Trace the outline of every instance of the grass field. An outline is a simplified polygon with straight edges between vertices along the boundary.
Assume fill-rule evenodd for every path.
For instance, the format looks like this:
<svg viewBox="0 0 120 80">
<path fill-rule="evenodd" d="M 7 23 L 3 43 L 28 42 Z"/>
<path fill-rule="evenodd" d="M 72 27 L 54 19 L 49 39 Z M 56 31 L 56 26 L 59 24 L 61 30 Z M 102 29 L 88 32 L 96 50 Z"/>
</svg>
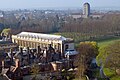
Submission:
<svg viewBox="0 0 120 80">
<path fill-rule="evenodd" d="M 77 43 L 81 41 L 88 40 L 90 37 L 91 36 L 93 35 L 87 34 L 83 33 L 85 34 L 81 33 L 73 32 L 64 32 L 62 33 L 53 33 L 56 35 L 61 35 L 65 37 L 74 39 L 75 43 Z"/>
<path fill-rule="evenodd" d="M 77 32 L 65 32 L 61 33 L 52 33 L 56 35 L 61 35 L 65 37 L 74 39 L 74 40 L 76 44 L 80 42 L 81 41 L 87 41 L 85 40 L 89 41 L 93 41 L 91 40 L 97 41 L 99 45 L 102 45 L 108 43 L 106 42 L 110 43 L 114 41 L 115 40 L 120 40 L 120 37 L 110 36 L 102 36 L 93 34 L 89 34 Z"/>
<path fill-rule="evenodd" d="M 97 41 L 98 42 L 98 46 L 101 48 L 110 44 L 114 43 L 116 41 L 120 40 L 120 37 L 118 37 L 114 38 L 108 39 Z"/>
<path fill-rule="evenodd" d="M 104 68 L 104 72 L 106 76 L 110 78 L 110 80 L 120 80 L 120 75 L 117 75 L 114 70 L 108 69 L 109 68 Z"/>
</svg>

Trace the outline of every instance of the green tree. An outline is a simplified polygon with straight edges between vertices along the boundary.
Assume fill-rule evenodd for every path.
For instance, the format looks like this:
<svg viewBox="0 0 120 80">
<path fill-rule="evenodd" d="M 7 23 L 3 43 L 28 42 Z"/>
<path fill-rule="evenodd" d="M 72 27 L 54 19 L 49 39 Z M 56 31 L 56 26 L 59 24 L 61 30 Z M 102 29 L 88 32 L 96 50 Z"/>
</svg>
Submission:
<svg viewBox="0 0 120 80">
<path fill-rule="evenodd" d="M 4 36 L 7 36 L 11 34 L 11 29 L 10 28 L 6 28 L 2 30 L 1 34 L 4 34 Z"/>
<path fill-rule="evenodd" d="M 76 63 L 78 66 L 77 76 L 80 78 L 83 78 L 81 77 L 85 76 L 86 73 L 85 72 L 89 67 L 92 59 L 93 59 L 94 57 L 95 59 L 98 54 L 98 50 L 97 43 L 95 42 L 81 42 L 78 48 L 79 53 L 77 59 Z"/>
<path fill-rule="evenodd" d="M 119 69 L 120 69 L 120 41 L 116 41 L 115 43 L 108 45 L 105 49 L 105 50 L 104 54 L 107 55 L 106 58 L 105 65 L 104 66 L 110 69 L 112 69 L 116 71 Z"/>
</svg>

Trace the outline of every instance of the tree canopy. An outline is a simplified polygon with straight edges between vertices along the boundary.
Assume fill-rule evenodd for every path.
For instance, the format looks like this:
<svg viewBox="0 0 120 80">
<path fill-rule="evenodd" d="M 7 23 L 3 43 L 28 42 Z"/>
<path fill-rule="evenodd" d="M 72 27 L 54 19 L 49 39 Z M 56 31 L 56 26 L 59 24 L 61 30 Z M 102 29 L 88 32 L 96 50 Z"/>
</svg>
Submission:
<svg viewBox="0 0 120 80">
<path fill-rule="evenodd" d="M 79 77 L 81 77 L 85 75 L 86 73 L 86 69 L 87 71 L 91 63 L 91 61 L 94 57 L 95 59 L 98 53 L 98 49 L 97 44 L 96 42 L 91 42 L 87 41 L 89 42 L 81 42 L 78 48 L 79 53 L 77 59 L 76 63 L 78 66 L 78 72 L 77 73 Z"/>
<path fill-rule="evenodd" d="M 116 69 L 120 69 L 120 41 L 116 41 L 116 42 L 106 47 L 105 50 L 104 54 L 108 55 L 106 56 L 105 67 L 106 67 L 116 70 Z"/>
<path fill-rule="evenodd" d="M 3 32 L 6 37 L 8 35 L 11 34 L 11 29 L 10 28 L 6 28 L 2 30 L 1 35 Z"/>
</svg>

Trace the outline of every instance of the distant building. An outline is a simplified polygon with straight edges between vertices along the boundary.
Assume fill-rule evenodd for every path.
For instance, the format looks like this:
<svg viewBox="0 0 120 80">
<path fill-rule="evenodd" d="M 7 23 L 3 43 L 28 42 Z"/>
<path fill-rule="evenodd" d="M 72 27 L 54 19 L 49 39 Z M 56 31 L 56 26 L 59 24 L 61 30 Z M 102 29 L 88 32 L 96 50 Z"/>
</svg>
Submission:
<svg viewBox="0 0 120 80">
<path fill-rule="evenodd" d="M 53 48 L 60 51 L 61 53 L 65 53 L 63 52 L 70 50 L 74 50 L 74 40 L 70 38 L 66 38 L 60 35 L 56 35 L 46 34 L 36 33 L 26 32 L 22 32 L 16 35 L 12 35 L 12 41 L 13 43 L 17 43 L 19 46 L 24 48 L 28 47 L 33 48 L 37 48 L 39 46 L 42 48 L 46 48 L 44 47 L 48 48 L 50 44 L 51 45 L 52 45 Z"/>
<path fill-rule="evenodd" d="M 84 8 L 83 10 L 83 14 L 87 19 L 90 15 L 90 4 L 88 3 L 84 3 L 83 8 Z"/>
<path fill-rule="evenodd" d="M 83 13 L 81 14 L 82 13 L 77 13 L 71 14 L 71 17 L 75 19 L 84 18 L 91 18 L 95 19 L 102 18 L 104 14 L 100 13 L 95 14 L 97 13 L 91 13 L 90 6 L 90 4 L 88 3 L 84 3 L 83 8 Z"/>
<path fill-rule="evenodd" d="M 83 15 L 79 13 L 77 13 L 79 14 L 75 13 L 71 15 L 72 17 L 72 18 L 76 19 L 84 17 L 83 16 Z"/>
</svg>

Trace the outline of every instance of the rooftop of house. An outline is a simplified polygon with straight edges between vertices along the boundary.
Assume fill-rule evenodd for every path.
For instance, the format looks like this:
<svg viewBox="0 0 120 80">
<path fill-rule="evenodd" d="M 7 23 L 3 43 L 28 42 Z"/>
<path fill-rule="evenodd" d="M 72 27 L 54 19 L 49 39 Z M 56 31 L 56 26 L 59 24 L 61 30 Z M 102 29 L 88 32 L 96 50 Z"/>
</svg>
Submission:
<svg viewBox="0 0 120 80">
<path fill-rule="evenodd" d="M 13 42 L 9 41 L 0 40 L 0 45 L 3 44 L 11 44 Z"/>
</svg>

